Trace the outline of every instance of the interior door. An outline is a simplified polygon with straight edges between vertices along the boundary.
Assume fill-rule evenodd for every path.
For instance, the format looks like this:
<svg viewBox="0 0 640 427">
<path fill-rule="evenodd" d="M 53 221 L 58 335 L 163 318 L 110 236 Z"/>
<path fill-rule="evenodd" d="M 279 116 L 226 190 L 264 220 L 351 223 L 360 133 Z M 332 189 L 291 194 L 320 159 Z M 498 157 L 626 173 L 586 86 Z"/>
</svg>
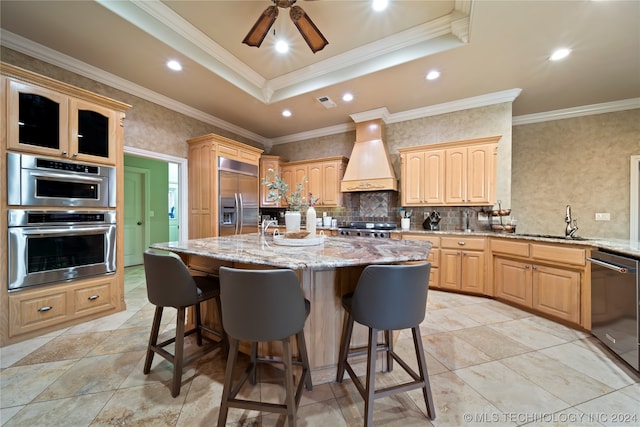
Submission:
<svg viewBox="0 0 640 427">
<path fill-rule="evenodd" d="M 148 172 L 139 168 L 125 167 L 124 178 L 124 261 L 125 266 L 138 265 L 143 263 L 143 255 L 146 245 L 146 223 L 145 210 L 146 192 L 145 183 L 147 178 Z"/>
</svg>

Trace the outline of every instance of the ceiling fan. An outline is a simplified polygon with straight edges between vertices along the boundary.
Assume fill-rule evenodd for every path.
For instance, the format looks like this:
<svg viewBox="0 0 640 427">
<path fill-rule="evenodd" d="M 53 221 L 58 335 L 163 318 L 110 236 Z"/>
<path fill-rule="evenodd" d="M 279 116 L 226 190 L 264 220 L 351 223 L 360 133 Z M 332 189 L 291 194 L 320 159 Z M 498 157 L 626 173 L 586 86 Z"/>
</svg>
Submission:
<svg viewBox="0 0 640 427">
<path fill-rule="evenodd" d="M 260 16 L 250 31 L 244 39 L 242 43 L 259 48 L 277 17 L 279 8 L 290 8 L 290 17 L 313 53 L 323 49 L 329 43 L 318 29 L 303 9 L 299 6 L 294 6 L 297 0 L 271 0 L 275 5 L 267 8 Z"/>
</svg>

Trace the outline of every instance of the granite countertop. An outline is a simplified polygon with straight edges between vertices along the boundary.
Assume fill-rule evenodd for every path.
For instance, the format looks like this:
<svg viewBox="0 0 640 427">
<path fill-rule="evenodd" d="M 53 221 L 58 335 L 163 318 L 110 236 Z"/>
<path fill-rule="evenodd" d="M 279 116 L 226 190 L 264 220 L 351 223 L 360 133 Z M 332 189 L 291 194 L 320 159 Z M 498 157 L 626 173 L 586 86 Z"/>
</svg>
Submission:
<svg viewBox="0 0 640 427">
<path fill-rule="evenodd" d="M 431 242 L 390 239 L 376 239 L 364 237 L 347 238 L 326 236 L 322 244 L 299 247 L 275 245 L 273 235 L 263 236 L 257 233 L 151 244 L 151 248 L 164 250 L 191 255 L 198 255 L 212 257 L 216 259 L 294 269 L 319 268 L 333 268 L 338 267 L 425 260 L 431 248 Z"/>
<path fill-rule="evenodd" d="M 614 252 L 634 257 L 640 259 L 640 243 L 629 240 L 621 239 L 589 238 L 583 238 L 579 240 L 566 239 L 561 236 L 555 237 L 550 237 L 543 235 L 532 235 L 512 233 L 499 233 L 488 231 L 483 232 L 443 231 L 433 231 L 415 228 L 404 231 L 397 231 L 398 233 L 419 234 L 423 234 L 441 236 L 454 235 L 458 236 L 462 235 L 488 237 L 493 237 L 556 243 L 572 245 L 581 245 Z"/>
</svg>

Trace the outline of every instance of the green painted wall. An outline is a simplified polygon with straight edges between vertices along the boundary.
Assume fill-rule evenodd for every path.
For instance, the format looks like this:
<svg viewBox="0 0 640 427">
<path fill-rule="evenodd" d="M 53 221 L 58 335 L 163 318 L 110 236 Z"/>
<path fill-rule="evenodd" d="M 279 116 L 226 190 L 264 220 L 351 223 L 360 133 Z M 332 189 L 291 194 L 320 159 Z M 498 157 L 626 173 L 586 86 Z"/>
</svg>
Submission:
<svg viewBox="0 0 640 427">
<path fill-rule="evenodd" d="M 150 179 L 150 193 L 149 197 L 150 203 L 149 210 L 154 212 L 154 216 L 150 218 L 150 243 L 164 242 L 169 241 L 168 195 L 168 163 L 166 162 L 149 159 L 127 155 L 124 155 L 124 165 L 148 170 Z"/>
</svg>

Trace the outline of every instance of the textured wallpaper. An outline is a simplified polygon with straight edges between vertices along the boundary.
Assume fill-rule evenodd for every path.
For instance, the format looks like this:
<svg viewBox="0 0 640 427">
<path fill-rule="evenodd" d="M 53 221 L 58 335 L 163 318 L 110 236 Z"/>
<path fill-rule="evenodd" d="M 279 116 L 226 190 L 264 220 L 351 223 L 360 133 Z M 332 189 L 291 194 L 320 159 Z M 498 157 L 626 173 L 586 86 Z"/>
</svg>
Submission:
<svg viewBox="0 0 640 427">
<path fill-rule="evenodd" d="M 518 233 L 564 234 L 566 224 L 564 220 L 566 204 L 571 205 L 573 219 L 577 219 L 578 235 L 586 237 L 617 238 L 629 239 L 630 193 L 630 156 L 640 154 L 640 109 L 517 126 L 513 128 L 513 153 L 512 202 L 513 214 L 517 220 Z M 611 213 L 611 221 L 595 221 L 595 212 Z"/>
</svg>

